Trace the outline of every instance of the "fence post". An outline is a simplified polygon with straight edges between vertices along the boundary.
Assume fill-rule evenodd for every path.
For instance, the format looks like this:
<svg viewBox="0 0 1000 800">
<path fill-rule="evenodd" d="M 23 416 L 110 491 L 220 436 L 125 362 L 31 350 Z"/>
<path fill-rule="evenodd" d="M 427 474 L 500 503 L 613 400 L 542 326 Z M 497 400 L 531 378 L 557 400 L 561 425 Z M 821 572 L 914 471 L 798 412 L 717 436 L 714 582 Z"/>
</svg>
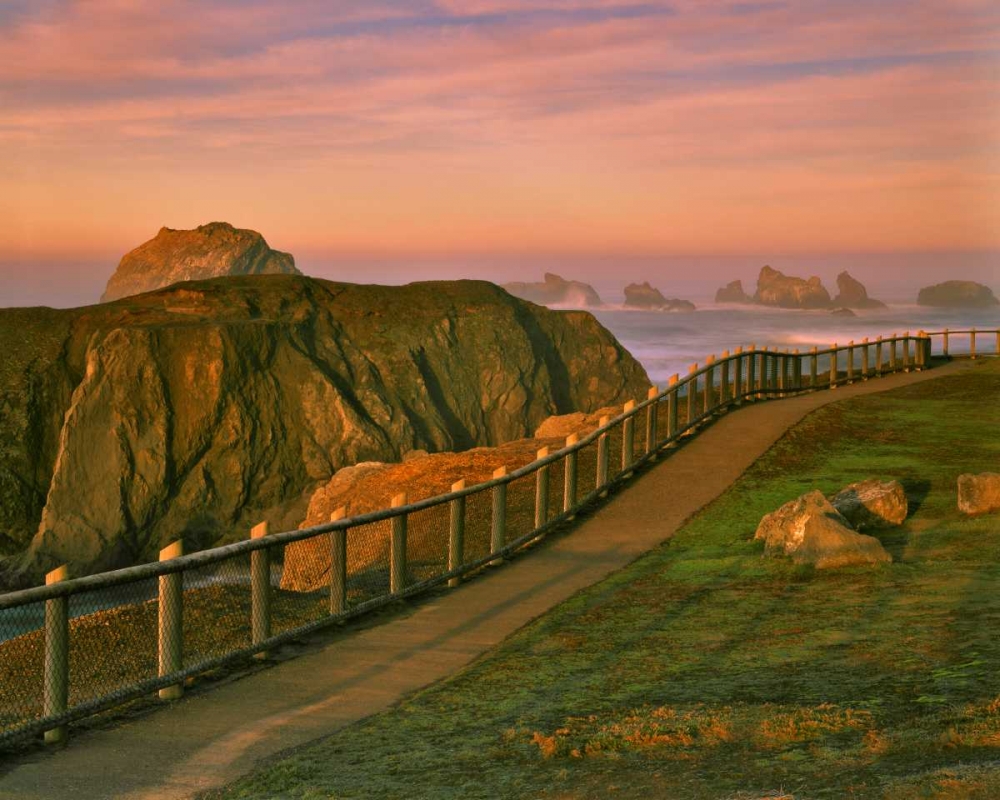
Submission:
<svg viewBox="0 0 1000 800">
<path fill-rule="evenodd" d="M 890 341 L 889 356 L 889 371 L 892 373 L 896 372 L 897 364 L 897 334 L 894 332 Z"/>
<path fill-rule="evenodd" d="M 883 373 L 884 353 L 883 337 L 878 335 L 876 343 L 876 377 L 881 377 Z"/>
<path fill-rule="evenodd" d="M 68 595 L 47 600 L 45 604 L 44 678 L 43 716 L 61 714 L 67 710 L 69 681 L 69 634 Z M 63 742 L 67 736 L 66 724 L 44 731 L 44 740 L 46 744 L 55 744 Z M 50 585 L 67 580 L 69 576 L 68 567 L 63 565 L 45 575 L 45 584 Z"/>
<path fill-rule="evenodd" d="M 563 512 L 570 512 L 575 508 L 577 503 L 578 451 L 575 450 L 566 454 L 565 461 Z M 566 447 L 572 447 L 578 443 L 579 439 L 578 434 L 574 433 L 566 437 Z"/>
<path fill-rule="evenodd" d="M 269 548 L 264 547 L 251 552 L 251 644 L 256 645 L 271 637 L 271 612 L 270 553 Z M 251 540 L 266 537 L 269 533 L 269 524 L 263 521 L 251 529 Z M 266 650 L 254 654 L 254 658 L 262 660 L 269 656 Z"/>
<path fill-rule="evenodd" d="M 972 327 L 970 333 L 970 355 L 972 359 L 976 359 L 976 334 L 977 332 L 975 327 Z"/>
<path fill-rule="evenodd" d="M 945 328 L 943 331 L 942 342 L 943 340 L 943 356 L 946 358 L 950 358 L 949 339 L 949 329 Z M 1000 338 L 998 338 L 998 342 L 1000 342 Z M 997 335 L 1000 337 L 1000 334 Z M 1000 348 L 997 349 L 1000 351 Z"/>
<path fill-rule="evenodd" d="M 548 520 L 549 469 L 549 465 L 545 465 L 536 470 L 536 488 L 534 528 L 538 529 L 545 525 Z M 546 446 L 537 451 L 536 460 L 548 458 L 550 449 Z"/>
<path fill-rule="evenodd" d="M 330 535 L 331 555 L 329 611 L 331 616 L 343 613 L 346 609 L 347 567 L 347 528 L 332 531 Z M 330 517 L 330 522 L 335 522 L 345 518 L 347 514 L 347 506 L 341 506 L 333 511 Z"/>
<path fill-rule="evenodd" d="M 830 383 L 830 388 L 832 389 L 836 387 L 838 376 L 838 347 L 837 343 L 833 343 L 831 349 Z"/>
<path fill-rule="evenodd" d="M 450 500 L 450 518 L 448 568 L 449 572 L 461 568 L 464 563 L 464 543 L 466 500 L 464 496 Z M 451 485 L 451 492 L 459 492 L 466 488 L 466 479 L 461 479 Z M 455 575 L 448 580 L 448 586 L 452 588 L 457 587 L 461 581 L 461 575 Z"/>
<path fill-rule="evenodd" d="M 996 330 L 996 354 L 1000 357 L 1000 330 Z M 930 347 L 928 344 L 928 356 L 930 356 Z"/>
<path fill-rule="evenodd" d="M 732 381 L 731 379 L 732 401 L 742 404 L 742 396 L 743 382 L 742 371 L 744 359 L 743 350 L 743 346 L 738 346 L 733 353 L 735 357 L 732 362 L 733 368 Z"/>
<path fill-rule="evenodd" d="M 160 576 L 158 582 L 158 676 L 163 677 L 182 670 L 183 626 L 183 576 L 180 572 Z M 183 540 L 177 540 L 159 551 L 159 561 L 163 562 L 183 555 Z M 183 684 L 179 683 L 159 689 L 158 698 L 166 701 L 178 699 L 183 695 Z"/>
<path fill-rule="evenodd" d="M 786 370 L 787 362 L 787 357 L 779 351 L 776 357 L 776 362 L 775 367 L 777 374 L 777 379 L 778 397 L 784 397 L 787 386 Z"/>
<path fill-rule="evenodd" d="M 653 454 L 651 458 L 655 461 L 655 453 L 657 437 L 658 409 L 659 403 L 657 399 L 659 392 L 657 386 L 653 386 L 648 390 L 647 397 L 647 401 L 652 401 L 647 407 L 645 438 L 645 454 Z"/>
<path fill-rule="evenodd" d="M 491 554 L 498 554 L 506 544 L 506 511 L 507 483 L 502 483 L 493 487 L 492 494 Z M 493 479 L 498 479 L 506 476 L 507 470 L 504 465 L 494 470 Z M 492 565 L 502 564 L 502 556 L 490 561 Z"/>
<path fill-rule="evenodd" d="M 756 363 L 757 359 L 756 350 L 756 344 L 751 344 L 748 349 L 747 369 L 746 380 L 746 390 L 747 398 L 752 401 L 756 399 L 754 395 L 756 387 Z"/>
<path fill-rule="evenodd" d="M 720 381 L 720 394 L 719 398 L 721 406 L 728 403 L 730 399 L 729 381 L 730 365 L 730 350 L 724 350 L 722 354 L 722 359 Z"/>
<path fill-rule="evenodd" d="M 764 346 L 760 351 L 759 372 L 757 377 L 758 397 L 764 399 L 766 390 L 768 387 L 768 369 L 769 365 L 768 354 L 768 347 Z"/>
<path fill-rule="evenodd" d="M 714 355 L 711 355 L 706 358 L 706 364 L 704 398 L 704 414 L 710 414 L 715 408 L 715 389 L 714 384 L 715 364 L 716 360 Z"/>
<path fill-rule="evenodd" d="M 599 491 L 608 483 L 608 458 L 609 436 L 606 431 L 599 435 L 597 442 L 596 477 L 596 487 Z M 599 428 L 604 428 L 611 419 L 607 416 L 602 416 L 599 420 Z M 607 492 L 602 492 L 600 496 L 604 496 Z"/>
<path fill-rule="evenodd" d="M 849 384 L 854 382 L 855 363 L 855 348 L 854 341 L 852 340 L 848 343 L 847 356 L 847 381 Z"/>
<path fill-rule="evenodd" d="M 407 580 L 407 514 L 400 514 L 391 518 L 390 586 L 390 593 L 395 595 L 405 591 Z M 394 496 L 391 501 L 391 508 L 399 508 L 407 505 L 407 494 L 403 492 Z"/>
<path fill-rule="evenodd" d="M 668 439 L 676 435 L 678 428 L 678 411 L 679 401 L 678 392 L 679 374 L 675 374 L 670 377 L 668 384 L 669 392 L 667 396 L 668 410 L 667 409 L 668 424 L 667 435 Z"/>
<path fill-rule="evenodd" d="M 903 348 L 902 358 L 903 370 L 906 372 L 910 372 L 911 365 L 910 350 L 910 343 L 911 339 L 909 330 L 904 335 L 902 344 Z"/>
<path fill-rule="evenodd" d="M 696 411 L 697 379 L 694 375 L 698 368 L 698 364 L 696 363 L 689 367 L 689 379 L 687 383 L 687 414 L 686 427 L 690 428 L 692 422 L 697 416 Z"/>
<path fill-rule="evenodd" d="M 818 348 L 814 346 L 811 350 L 810 355 L 810 388 L 816 388 L 818 384 Z"/>
<path fill-rule="evenodd" d="M 926 355 L 925 351 L 926 331 L 920 330 L 916 335 L 914 353 L 916 370 L 921 371 L 926 367 Z"/>
<path fill-rule="evenodd" d="M 870 369 L 869 339 L 867 337 L 862 340 L 862 362 L 861 371 L 863 380 L 869 379 Z"/>
<path fill-rule="evenodd" d="M 623 406 L 623 413 L 627 415 L 623 422 L 622 427 L 623 434 L 621 456 L 621 468 L 623 472 L 627 471 L 633 463 L 634 455 L 635 417 L 633 412 L 636 404 L 634 400 L 630 400 Z"/>
</svg>

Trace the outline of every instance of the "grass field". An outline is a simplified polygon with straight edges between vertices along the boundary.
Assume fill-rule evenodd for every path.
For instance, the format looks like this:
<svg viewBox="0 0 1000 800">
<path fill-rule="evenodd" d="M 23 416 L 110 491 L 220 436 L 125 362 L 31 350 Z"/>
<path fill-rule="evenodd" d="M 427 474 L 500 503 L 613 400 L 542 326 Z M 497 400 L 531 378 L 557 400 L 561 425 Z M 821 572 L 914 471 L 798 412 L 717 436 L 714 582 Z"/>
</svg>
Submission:
<svg viewBox="0 0 1000 800">
<path fill-rule="evenodd" d="M 793 429 L 725 494 L 689 522 L 671 541 L 526 627 L 463 672 L 406 700 L 398 706 L 287 756 L 212 797 L 221 798 L 606 798 L 1000 798 L 1000 515 L 965 520 L 956 512 L 956 477 L 964 471 L 1000 471 L 1000 363 L 992 362 L 963 375 L 827 406 Z M 880 536 L 896 562 L 889 566 L 821 572 L 764 557 L 752 535 L 762 515 L 813 487 L 829 493 L 865 477 L 899 478 L 907 488 L 912 514 L 905 527 Z"/>
</svg>

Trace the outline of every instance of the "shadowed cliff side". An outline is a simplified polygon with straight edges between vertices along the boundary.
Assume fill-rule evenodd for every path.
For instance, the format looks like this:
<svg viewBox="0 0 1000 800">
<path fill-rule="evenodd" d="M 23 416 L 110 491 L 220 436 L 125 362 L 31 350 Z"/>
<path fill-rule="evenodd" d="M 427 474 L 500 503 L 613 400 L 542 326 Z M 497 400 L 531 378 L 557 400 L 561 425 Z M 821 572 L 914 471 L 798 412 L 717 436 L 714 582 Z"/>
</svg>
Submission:
<svg viewBox="0 0 1000 800">
<path fill-rule="evenodd" d="M 30 548 L 20 567 L 32 575 L 65 561 L 76 574 L 152 559 L 161 545 L 182 535 L 192 549 L 244 536 L 247 525 L 262 518 L 291 528 L 302 518 L 309 494 L 342 466 L 368 460 L 393 461 L 412 449 L 457 450 L 524 437 L 549 415 L 596 408 L 644 396 L 649 383 L 643 369 L 589 313 L 551 311 L 516 299 L 490 283 L 469 281 L 422 283 L 401 287 L 362 286 L 277 275 L 231 278 L 185 284 L 103 305 L 71 310 L 13 309 L 0 311 L 0 544 L 8 555 Z"/>
</svg>

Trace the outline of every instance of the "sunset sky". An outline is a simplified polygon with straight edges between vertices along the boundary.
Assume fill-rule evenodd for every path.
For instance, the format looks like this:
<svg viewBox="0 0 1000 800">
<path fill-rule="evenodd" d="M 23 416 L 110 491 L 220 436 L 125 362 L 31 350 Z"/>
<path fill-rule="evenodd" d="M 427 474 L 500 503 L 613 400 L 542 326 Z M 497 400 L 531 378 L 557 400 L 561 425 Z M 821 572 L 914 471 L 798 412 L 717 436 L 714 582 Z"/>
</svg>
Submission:
<svg viewBox="0 0 1000 800">
<path fill-rule="evenodd" d="M 378 274 L 351 274 L 351 264 L 383 264 L 390 278 L 443 273 L 533 277 L 550 262 L 585 276 L 620 259 L 657 278 L 718 257 L 719 275 L 747 256 L 746 279 L 762 259 L 779 254 L 802 263 L 861 252 L 874 270 L 880 253 L 913 254 L 927 264 L 965 258 L 980 279 L 993 268 L 1000 284 L 1000 4 L 993 0 L 842 0 L 634 3 L 612 0 L 378 2 L 187 0 L 1 0 L 0 13 L 0 306 L 36 301 L 44 289 L 56 304 L 94 300 L 122 254 L 166 226 L 184 228 L 217 219 L 260 230 L 274 247 L 292 252 L 306 272 L 345 279 L 378 280 Z"/>
</svg>

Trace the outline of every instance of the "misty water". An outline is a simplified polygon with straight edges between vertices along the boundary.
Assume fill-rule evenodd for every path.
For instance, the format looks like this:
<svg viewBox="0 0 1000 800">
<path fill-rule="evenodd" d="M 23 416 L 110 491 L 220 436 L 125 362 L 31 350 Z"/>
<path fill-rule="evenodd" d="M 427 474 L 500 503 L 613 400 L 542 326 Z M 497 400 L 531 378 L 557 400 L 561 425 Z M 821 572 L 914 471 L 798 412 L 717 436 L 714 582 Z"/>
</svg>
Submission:
<svg viewBox="0 0 1000 800">
<path fill-rule="evenodd" d="M 834 316 L 828 311 L 805 311 L 706 304 L 693 313 L 627 310 L 611 306 L 593 311 L 595 315 L 643 365 L 654 383 L 661 386 L 675 373 L 683 375 L 692 363 L 703 364 L 706 356 L 751 345 L 804 350 L 872 338 L 922 330 L 993 329 L 1000 328 L 1000 308 L 977 310 L 934 309 L 912 305 L 896 305 L 880 310 L 858 311 L 855 318 Z M 981 352 L 995 352 L 995 336 L 982 336 L 976 341 Z M 968 339 L 955 337 L 953 352 L 967 351 Z M 940 348 L 939 338 L 934 344 L 936 353 Z"/>
</svg>

